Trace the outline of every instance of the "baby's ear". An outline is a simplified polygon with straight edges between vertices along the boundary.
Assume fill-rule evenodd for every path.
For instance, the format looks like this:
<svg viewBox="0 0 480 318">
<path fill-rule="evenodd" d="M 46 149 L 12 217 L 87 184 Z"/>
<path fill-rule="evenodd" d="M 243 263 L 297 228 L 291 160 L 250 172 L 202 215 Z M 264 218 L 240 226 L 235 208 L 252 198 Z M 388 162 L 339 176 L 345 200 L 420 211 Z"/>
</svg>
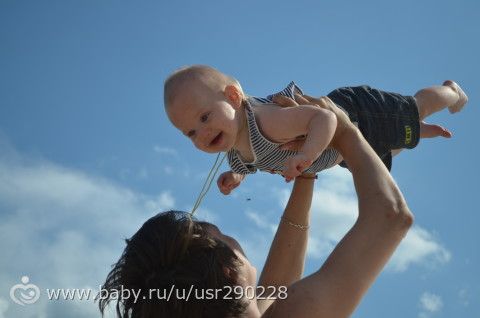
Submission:
<svg viewBox="0 0 480 318">
<path fill-rule="evenodd" d="M 225 88 L 224 92 L 225 96 L 235 109 L 239 109 L 242 103 L 243 98 L 243 94 L 237 86 L 233 85 L 227 85 Z"/>
</svg>

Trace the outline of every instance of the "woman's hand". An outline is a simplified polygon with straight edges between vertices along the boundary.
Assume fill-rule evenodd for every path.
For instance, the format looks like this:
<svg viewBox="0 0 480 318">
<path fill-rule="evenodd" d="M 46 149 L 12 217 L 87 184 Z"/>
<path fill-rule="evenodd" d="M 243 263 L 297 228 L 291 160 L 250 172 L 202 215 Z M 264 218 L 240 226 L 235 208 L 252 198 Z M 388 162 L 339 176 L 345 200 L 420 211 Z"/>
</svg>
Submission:
<svg viewBox="0 0 480 318">
<path fill-rule="evenodd" d="M 283 107 L 292 107 L 300 105 L 298 104 L 307 105 L 314 105 L 331 111 L 337 116 L 337 128 L 331 143 L 330 145 L 334 149 L 345 132 L 356 128 L 351 122 L 348 116 L 329 98 L 325 96 L 316 98 L 306 95 L 295 94 L 295 100 L 282 95 L 273 96 L 273 101 L 277 104 Z M 304 139 L 299 139 L 287 143 L 282 146 L 281 149 L 286 150 L 298 150 L 303 145 Z"/>
<path fill-rule="evenodd" d="M 308 158 L 304 153 L 298 152 L 297 154 L 287 159 L 286 164 L 286 168 L 283 172 L 283 176 L 284 176 L 286 181 L 288 182 L 294 179 L 298 176 L 302 174 L 304 170 L 306 170 L 313 162 L 312 160 Z"/>
<path fill-rule="evenodd" d="M 338 149 L 339 144 L 343 139 L 343 135 L 347 132 L 355 131 L 357 128 L 350 120 L 347 114 L 341 109 L 329 98 L 325 96 L 317 98 L 312 97 L 307 95 L 302 95 L 296 94 L 295 97 L 296 101 L 302 104 L 304 103 L 316 105 L 323 108 L 332 111 L 336 115 L 337 119 L 337 128 L 334 136 L 330 145 L 332 147 Z"/>
</svg>

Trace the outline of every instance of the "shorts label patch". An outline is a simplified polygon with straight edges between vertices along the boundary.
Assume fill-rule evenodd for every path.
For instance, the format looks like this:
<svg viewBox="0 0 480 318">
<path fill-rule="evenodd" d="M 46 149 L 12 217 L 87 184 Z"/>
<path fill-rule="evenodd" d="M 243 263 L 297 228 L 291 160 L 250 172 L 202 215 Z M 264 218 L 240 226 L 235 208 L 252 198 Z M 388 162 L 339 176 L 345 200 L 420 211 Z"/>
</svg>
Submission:
<svg viewBox="0 0 480 318">
<path fill-rule="evenodd" d="M 412 131 L 411 127 L 407 125 L 406 127 L 405 125 L 405 144 L 407 145 L 411 143 L 412 139 Z"/>
</svg>

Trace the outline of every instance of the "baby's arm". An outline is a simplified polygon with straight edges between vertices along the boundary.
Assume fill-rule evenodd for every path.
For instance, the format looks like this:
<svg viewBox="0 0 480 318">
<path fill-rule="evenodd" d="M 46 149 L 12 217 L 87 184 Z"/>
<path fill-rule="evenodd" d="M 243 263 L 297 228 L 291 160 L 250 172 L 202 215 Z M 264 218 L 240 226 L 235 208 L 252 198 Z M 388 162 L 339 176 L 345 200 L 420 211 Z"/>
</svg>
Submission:
<svg viewBox="0 0 480 318">
<path fill-rule="evenodd" d="M 237 187 L 238 187 L 245 177 L 246 176 L 232 171 L 228 171 L 223 173 L 222 173 L 217 180 L 217 185 L 221 193 L 225 195 L 229 195 L 231 191 Z"/>
<path fill-rule="evenodd" d="M 303 170 L 309 167 L 315 159 L 317 159 L 330 143 L 336 130 L 337 122 L 335 114 L 329 110 L 309 105 L 302 105 L 295 107 L 283 108 L 273 105 L 265 105 L 257 108 L 256 114 L 261 128 L 265 136 L 276 142 L 288 142 L 302 135 L 306 135 L 306 139 L 304 144 L 296 155 L 288 159 L 285 169 L 283 173 L 287 181 L 292 179 L 301 174 Z"/>
</svg>

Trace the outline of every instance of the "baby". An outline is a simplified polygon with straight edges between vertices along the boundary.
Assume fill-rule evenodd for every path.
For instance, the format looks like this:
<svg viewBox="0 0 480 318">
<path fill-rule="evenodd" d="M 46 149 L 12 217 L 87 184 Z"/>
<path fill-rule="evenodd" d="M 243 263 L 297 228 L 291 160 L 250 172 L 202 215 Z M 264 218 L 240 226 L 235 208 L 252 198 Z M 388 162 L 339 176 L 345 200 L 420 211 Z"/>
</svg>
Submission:
<svg viewBox="0 0 480 318">
<path fill-rule="evenodd" d="M 245 94 L 237 80 L 209 66 L 195 65 L 178 70 L 169 76 L 165 82 L 164 95 L 166 112 L 173 125 L 189 138 L 198 149 L 210 153 L 227 152 L 231 170 L 220 175 L 217 183 L 221 192 L 227 195 L 242 182 L 246 174 L 255 173 L 257 169 L 281 174 L 289 181 L 305 172 L 315 173 L 339 164 L 346 167 L 339 152 L 329 146 L 336 129 L 336 118 L 332 111 L 309 105 L 302 105 L 295 107 L 281 107 L 273 103 L 274 96 L 280 94 L 294 99 L 294 94 L 303 94 L 299 87 L 292 82 L 283 91 L 265 98 L 252 97 Z M 447 107 L 451 113 L 459 112 L 469 99 L 458 84 L 452 81 L 445 81 L 442 86 L 437 86 L 421 89 L 413 97 L 378 90 L 367 86 L 338 88 L 327 95 L 333 102 L 349 115 L 350 120 L 356 124 L 366 139 L 390 170 L 391 166 L 392 149 L 398 151 L 404 148 L 414 148 L 418 143 L 420 138 L 451 137 L 451 133 L 443 127 L 422 122 L 426 117 Z M 282 149 L 280 145 L 303 138 L 304 142 L 298 151 Z"/>
</svg>

